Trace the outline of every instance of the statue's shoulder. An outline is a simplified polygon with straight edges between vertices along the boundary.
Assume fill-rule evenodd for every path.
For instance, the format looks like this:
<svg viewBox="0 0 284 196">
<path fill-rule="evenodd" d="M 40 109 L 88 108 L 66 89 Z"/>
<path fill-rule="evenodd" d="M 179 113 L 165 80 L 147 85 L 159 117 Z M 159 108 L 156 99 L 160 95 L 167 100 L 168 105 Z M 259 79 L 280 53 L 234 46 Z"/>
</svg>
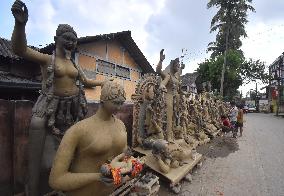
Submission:
<svg viewBox="0 0 284 196">
<path fill-rule="evenodd" d="M 70 129 L 72 129 L 73 132 L 77 132 L 81 133 L 88 130 L 92 127 L 93 127 L 94 121 L 95 120 L 91 118 L 93 117 L 89 117 L 87 118 L 82 120 L 74 124 Z"/>
<path fill-rule="evenodd" d="M 118 118 L 114 116 L 115 120 L 115 123 L 119 126 L 123 127 L 124 130 L 125 128 L 126 130 L 125 125 L 122 120 L 121 120 Z"/>
</svg>

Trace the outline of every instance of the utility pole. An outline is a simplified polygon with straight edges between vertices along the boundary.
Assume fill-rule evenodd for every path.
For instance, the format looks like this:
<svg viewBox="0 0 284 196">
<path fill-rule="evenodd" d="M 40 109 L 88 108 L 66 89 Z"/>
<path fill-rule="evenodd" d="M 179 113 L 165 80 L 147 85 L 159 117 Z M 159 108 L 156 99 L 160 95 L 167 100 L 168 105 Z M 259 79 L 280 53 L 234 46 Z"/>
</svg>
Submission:
<svg viewBox="0 0 284 196">
<path fill-rule="evenodd" d="M 223 91 L 224 87 L 223 88 L 224 80 L 224 76 L 226 67 L 227 59 L 228 42 L 229 32 L 229 25 L 227 28 L 226 37 L 225 48 L 224 57 L 224 61 L 222 69 L 221 81 L 220 90 L 220 94 L 223 98 L 223 93 L 224 89 Z"/>
<path fill-rule="evenodd" d="M 256 91 L 255 97 L 255 101 L 256 111 L 259 112 L 259 105 L 258 94 L 257 81 L 256 83 L 256 87 L 255 91 Z"/>
</svg>

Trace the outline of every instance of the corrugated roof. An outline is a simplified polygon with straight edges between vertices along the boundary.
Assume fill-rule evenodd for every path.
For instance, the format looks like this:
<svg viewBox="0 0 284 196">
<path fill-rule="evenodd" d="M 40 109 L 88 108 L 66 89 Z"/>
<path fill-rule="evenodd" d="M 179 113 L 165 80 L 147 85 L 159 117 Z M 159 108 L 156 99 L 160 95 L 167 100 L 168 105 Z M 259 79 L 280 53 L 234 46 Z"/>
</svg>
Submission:
<svg viewBox="0 0 284 196">
<path fill-rule="evenodd" d="M 154 73 L 154 70 L 148 61 L 135 42 L 131 36 L 131 31 L 123 31 L 121 32 L 98 35 L 94 36 L 90 36 L 82 37 L 78 38 L 78 45 L 97 41 L 102 40 L 118 40 L 122 45 L 129 53 L 135 61 L 141 68 L 144 72 L 148 73 L 149 72 Z M 55 45 L 53 43 L 41 49 L 40 51 L 46 53 L 51 54 L 54 49 Z"/>
</svg>

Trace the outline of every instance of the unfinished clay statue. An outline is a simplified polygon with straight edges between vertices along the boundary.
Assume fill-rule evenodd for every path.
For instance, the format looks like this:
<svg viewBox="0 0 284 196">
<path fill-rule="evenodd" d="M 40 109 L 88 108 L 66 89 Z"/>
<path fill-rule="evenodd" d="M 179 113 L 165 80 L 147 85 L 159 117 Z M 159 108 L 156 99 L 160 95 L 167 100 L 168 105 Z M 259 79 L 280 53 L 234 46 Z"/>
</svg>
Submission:
<svg viewBox="0 0 284 196">
<path fill-rule="evenodd" d="M 192 158 L 192 151 L 193 150 L 184 148 L 180 145 L 174 142 L 167 142 L 169 141 L 159 139 L 154 142 L 152 150 L 152 153 L 157 160 L 157 164 L 159 165 L 160 171 L 164 173 L 168 173 L 169 172 L 171 168 L 177 168 L 183 165 L 184 163 L 183 161 L 189 158 Z"/>
<path fill-rule="evenodd" d="M 193 130 L 190 126 L 189 128 L 190 122 L 190 118 L 189 111 L 188 107 L 189 101 L 188 97 L 185 95 L 181 95 L 180 98 L 179 118 L 179 125 L 175 131 L 175 139 L 183 139 L 187 143 L 189 148 L 196 148 L 199 142 L 198 141 L 194 136 L 194 128 Z"/>
<path fill-rule="evenodd" d="M 199 141 L 199 143 L 200 145 L 206 143 L 210 140 L 206 134 L 204 132 L 204 125 L 202 115 L 200 111 L 199 110 L 201 106 L 197 98 L 191 105 L 190 103 L 190 114 L 192 118 L 191 117 L 190 127 L 194 129 L 195 131 L 196 136 Z"/>
<path fill-rule="evenodd" d="M 145 74 L 139 82 L 136 87 L 136 92 L 132 95 L 132 99 L 134 102 L 134 109 L 133 132 L 133 146 L 136 146 L 137 142 L 142 148 L 147 149 L 151 149 L 153 142 L 157 139 L 164 139 L 164 131 L 162 130 L 163 124 L 162 125 L 163 113 L 163 106 L 160 104 L 163 104 L 163 93 L 159 88 L 160 78 L 153 74 Z"/>
<path fill-rule="evenodd" d="M 80 196 L 109 195 L 113 190 L 114 186 L 106 186 L 101 180 L 101 166 L 109 160 L 112 164 L 114 166 L 121 163 L 121 157 L 125 156 L 120 154 L 127 148 L 127 136 L 125 127 L 122 121 L 116 118 L 113 114 L 120 109 L 125 100 L 125 93 L 123 88 L 119 84 L 112 82 L 106 82 L 102 88 L 100 99 L 101 103 L 99 108 L 95 115 L 88 118 L 77 123 L 68 129 L 61 142 L 55 157 L 49 180 L 50 185 L 54 190 L 64 191 L 71 196 Z M 126 165 L 124 173 L 130 172 L 131 167 L 127 167 L 127 163 Z"/>
<path fill-rule="evenodd" d="M 162 63 L 165 58 L 165 56 L 163 53 L 163 48 L 160 53 L 160 60 L 157 66 L 156 71 L 159 75 L 161 75 L 162 80 L 160 86 L 161 89 L 164 89 L 165 93 L 166 108 L 167 125 L 165 133 L 165 138 L 168 140 L 174 140 L 174 130 L 177 125 L 178 112 L 180 95 L 180 77 L 183 67 L 184 69 L 184 65 L 183 63 L 180 67 L 179 57 L 173 60 L 172 59 L 168 67 L 163 71 L 162 70 Z"/>
<path fill-rule="evenodd" d="M 42 78 L 42 88 L 41 93 L 34 107 L 29 132 L 29 139 L 28 158 L 29 162 L 28 171 L 28 188 L 29 196 L 37 196 L 43 194 L 39 192 L 40 171 L 41 163 L 46 171 L 51 167 L 52 160 L 60 140 L 66 129 L 78 121 L 85 117 L 87 110 L 87 104 L 84 92 L 83 85 L 91 87 L 101 85 L 102 82 L 89 79 L 85 76 L 79 66 L 75 64 L 71 57 L 71 53 L 75 49 L 77 42 L 77 35 L 71 26 L 64 24 L 60 24 L 56 31 L 56 35 L 54 38 L 56 47 L 54 51 L 53 55 L 49 55 L 41 53 L 27 46 L 25 31 L 25 27 L 28 20 L 28 10 L 25 4 L 19 0 L 16 0 L 11 9 L 15 19 L 15 24 L 13 33 L 11 38 L 13 51 L 18 55 L 41 66 Z"/>
</svg>

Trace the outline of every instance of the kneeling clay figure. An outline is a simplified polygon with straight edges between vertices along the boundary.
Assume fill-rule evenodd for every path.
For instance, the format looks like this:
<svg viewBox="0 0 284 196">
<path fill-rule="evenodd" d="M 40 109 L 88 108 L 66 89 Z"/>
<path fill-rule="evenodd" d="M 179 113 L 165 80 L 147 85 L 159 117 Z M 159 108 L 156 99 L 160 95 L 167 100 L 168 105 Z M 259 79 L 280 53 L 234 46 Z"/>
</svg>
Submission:
<svg viewBox="0 0 284 196">
<path fill-rule="evenodd" d="M 169 172 L 171 168 L 176 168 L 182 166 L 185 162 L 183 161 L 189 158 L 192 158 L 192 150 L 190 149 L 183 148 L 181 145 L 174 142 L 169 142 L 165 140 L 159 139 L 154 142 L 152 150 L 152 153 L 157 160 L 159 167 L 161 172 L 165 173 Z"/>
</svg>

